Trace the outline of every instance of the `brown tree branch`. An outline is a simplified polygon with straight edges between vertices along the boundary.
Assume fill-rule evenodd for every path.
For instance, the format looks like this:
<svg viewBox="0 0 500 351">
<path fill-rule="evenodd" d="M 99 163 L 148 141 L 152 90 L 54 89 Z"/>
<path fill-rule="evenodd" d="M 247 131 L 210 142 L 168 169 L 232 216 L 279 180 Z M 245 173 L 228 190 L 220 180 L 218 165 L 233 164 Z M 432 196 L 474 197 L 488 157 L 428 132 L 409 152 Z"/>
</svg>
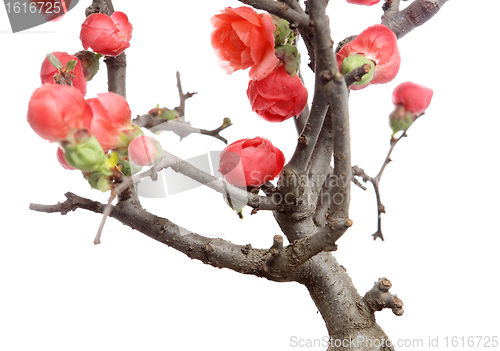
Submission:
<svg viewBox="0 0 500 351">
<path fill-rule="evenodd" d="M 153 215 L 142 208 L 136 197 L 132 197 L 120 202 L 109 210 L 109 216 L 115 218 L 124 224 L 145 234 L 150 237 L 179 251 L 190 257 L 219 268 L 228 268 L 244 274 L 250 274 L 276 281 L 291 281 L 297 279 L 293 271 L 314 256 L 325 249 L 324 240 L 325 232 L 319 232 L 312 236 L 303 238 L 284 248 L 282 237 L 278 235 L 274 237 L 273 246 L 269 249 L 255 249 L 248 245 L 243 246 L 234 244 L 222 239 L 207 238 L 189 231 L 163 218 Z M 85 209 L 97 213 L 105 213 L 110 206 L 78 196 L 69 192 L 64 195 L 68 198 L 65 202 L 51 205 L 30 204 L 30 209 L 38 212 L 66 214 L 79 208 Z M 343 227 L 335 228 L 340 231 L 345 231 L 347 223 Z"/>
<path fill-rule="evenodd" d="M 392 287 L 392 283 L 386 278 L 380 278 L 374 285 L 372 289 L 367 292 L 363 298 L 363 302 L 373 311 L 380 311 L 385 308 L 390 308 L 396 316 L 400 316 L 404 314 L 403 306 L 403 302 L 395 295 L 389 293 L 389 289 Z"/>
<path fill-rule="evenodd" d="M 165 168 L 169 167 L 176 172 L 180 173 L 218 192 L 258 210 L 275 210 L 281 207 L 281 200 L 276 197 L 260 196 L 234 186 L 204 172 L 185 161 L 165 151 L 164 151 L 162 159 L 155 165 L 155 172 L 159 171 Z"/>
<path fill-rule="evenodd" d="M 301 7 L 294 6 L 294 8 L 288 5 L 289 1 L 278 2 L 273 0 L 239 0 L 239 1 L 252 7 L 266 11 L 279 17 L 285 19 L 296 26 L 306 29 L 309 25 L 309 18 L 305 12 L 297 9 Z"/>
<path fill-rule="evenodd" d="M 225 129 L 232 125 L 229 118 L 224 118 L 223 123 L 218 128 L 211 130 L 202 129 L 191 126 L 190 122 L 187 122 L 182 119 L 166 120 L 150 114 L 139 115 L 132 122 L 133 124 L 149 130 L 154 133 L 162 131 L 170 131 L 175 133 L 182 139 L 191 134 L 199 134 L 211 136 L 227 144 L 227 139 L 218 134 Z"/>
<path fill-rule="evenodd" d="M 399 6 L 394 5 L 390 6 L 385 6 L 386 10 L 383 15 L 381 23 L 391 29 L 396 35 L 399 40 L 401 38 L 417 27 L 423 24 L 433 17 L 448 0 L 416 0 L 406 8 L 400 11 L 399 10 Z M 400 4 L 397 0 L 396 4 Z"/>
</svg>

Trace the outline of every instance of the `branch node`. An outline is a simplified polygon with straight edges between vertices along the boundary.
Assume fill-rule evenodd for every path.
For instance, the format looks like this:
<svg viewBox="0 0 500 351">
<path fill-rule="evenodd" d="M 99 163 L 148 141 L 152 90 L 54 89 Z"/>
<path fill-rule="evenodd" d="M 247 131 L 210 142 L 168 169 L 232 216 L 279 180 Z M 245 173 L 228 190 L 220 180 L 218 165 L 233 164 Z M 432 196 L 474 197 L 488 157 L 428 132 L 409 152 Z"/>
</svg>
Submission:
<svg viewBox="0 0 500 351">
<path fill-rule="evenodd" d="M 282 255 L 283 253 L 283 237 L 280 235 L 275 235 L 273 239 L 273 244 L 270 250 L 270 252 L 273 256 Z"/>
<path fill-rule="evenodd" d="M 404 314 L 403 306 L 403 302 L 395 295 L 389 293 L 389 289 L 393 286 L 389 279 L 385 278 L 380 278 L 374 285 L 372 289 L 367 292 L 363 298 L 364 303 L 373 311 L 371 312 L 380 311 L 385 308 L 390 308 L 396 316 L 400 316 Z"/>
</svg>

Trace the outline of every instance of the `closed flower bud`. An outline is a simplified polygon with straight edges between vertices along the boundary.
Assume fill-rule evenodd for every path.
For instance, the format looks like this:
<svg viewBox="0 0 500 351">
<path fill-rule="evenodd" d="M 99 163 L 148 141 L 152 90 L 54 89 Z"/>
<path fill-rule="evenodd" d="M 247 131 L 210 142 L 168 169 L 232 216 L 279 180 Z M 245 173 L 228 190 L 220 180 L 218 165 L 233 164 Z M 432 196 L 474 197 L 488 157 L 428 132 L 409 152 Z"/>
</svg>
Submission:
<svg viewBox="0 0 500 351">
<path fill-rule="evenodd" d="M 259 14 L 249 7 L 241 7 L 235 8 L 227 7 L 219 14 L 212 17 L 211 22 L 213 26 L 213 30 L 211 36 L 211 43 L 217 55 L 222 61 L 223 68 L 230 74 L 237 70 L 250 68 L 249 74 L 251 79 L 259 80 L 264 78 L 272 71 L 279 61 L 276 57 L 274 48 L 275 44 L 275 39 L 274 35 L 275 27 L 271 16 L 266 13 Z"/>
<path fill-rule="evenodd" d="M 140 132 L 139 128 L 131 124 L 131 112 L 128 104 L 125 98 L 120 95 L 111 92 L 105 93 L 97 94 L 97 98 L 88 99 L 87 102 L 92 110 L 93 116 L 89 129 L 101 144 L 102 148 L 106 151 L 113 149 L 127 147 L 129 142 Z"/>
<path fill-rule="evenodd" d="M 399 85 L 394 89 L 392 97 L 392 101 L 395 106 L 399 104 L 403 105 L 406 111 L 409 111 L 416 115 L 423 114 L 430 104 L 433 94 L 433 90 L 424 86 L 411 82 L 404 82 Z"/>
<path fill-rule="evenodd" d="M 253 139 L 243 139 L 235 142 L 226 147 L 220 156 L 219 172 L 223 175 L 227 182 L 239 187 L 252 186 L 259 186 L 275 178 L 281 171 L 285 162 L 284 154 L 277 148 L 266 138 L 257 137 Z"/>
<path fill-rule="evenodd" d="M 290 76 L 286 71 L 284 65 L 279 65 L 267 78 L 257 81 L 251 80 L 248 87 L 247 94 L 253 111 L 266 120 L 270 122 L 281 122 L 293 116 L 298 116 L 306 106 L 308 95 L 307 89 L 303 85 L 298 75 Z"/>
<path fill-rule="evenodd" d="M 399 131 L 406 131 L 421 114 L 423 114 L 430 104 L 433 94 L 433 90 L 418 84 L 411 82 L 406 82 L 397 86 L 393 92 L 392 101 L 395 106 L 394 110 L 389 117 L 389 123 L 394 135 Z"/>
<path fill-rule="evenodd" d="M 368 84 L 381 84 L 389 82 L 393 80 L 397 74 L 399 70 L 401 60 L 397 43 L 397 37 L 390 29 L 383 25 L 379 24 L 368 28 L 358 35 L 354 40 L 349 42 L 342 47 L 337 54 L 337 62 L 340 70 L 342 70 L 342 65 L 345 59 L 350 56 L 358 54 L 375 64 L 375 69 L 373 77 L 369 83 L 364 85 L 351 85 L 352 89 L 357 90 L 365 88 Z"/>
<path fill-rule="evenodd" d="M 33 92 L 28 107 L 27 120 L 33 130 L 41 137 L 52 142 L 59 142 L 66 141 L 74 143 L 74 134 L 81 129 L 86 129 L 90 126 L 90 122 L 92 118 L 92 112 L 79 91 L 72 87 L 63 85 L 45 84 Z"/>
<path fill-rule="evenodd" d="M 76 56 L 70 55 L 65 52 L 53 52 L 52 54 L 60 63 L 62 67 L 57 68 L 50 62 L 48 57 L 45 58 L 42 64 L 40 72 L 40 76 L 42 84 L 48 83 L 49 84 L 53 84 L 57 83 L 57 78 L 59 74 L 59 79 L 65 79 L 67 84 L 65 85 L 71 85 L 81 92 L 82 96 L 86 95 L 87 80 L 85 79 L 81 62 Z M 76 65 L 71 70 L 66 70 L 68 62 L 73 60 L 76 60 Z"/>
<path fill-rule="evenodd" d="M 131 40 L 133 27 L 129 22 L 127 17 L 123 12 L 115 11 L 111 16 L 101 13 L 95 13 L 87 17 L 82 26 L 80 34 L 80 39 L 85 50 L 90 47 L 96 53 L 107 56 L 117 56 L 130 46 L 129 41 Z"/>
<path fill-rule="evenodd" d="M 150 137 L 145 136 L 141 136 L 136 138 L 131 141 L 128 147 L 128 154 L 130 162 L 137 166 L 149 166 L 158 161 L 161 157 L 163 153 L 163 150 L 160 143 L 156 140 Z"/>
</svg>

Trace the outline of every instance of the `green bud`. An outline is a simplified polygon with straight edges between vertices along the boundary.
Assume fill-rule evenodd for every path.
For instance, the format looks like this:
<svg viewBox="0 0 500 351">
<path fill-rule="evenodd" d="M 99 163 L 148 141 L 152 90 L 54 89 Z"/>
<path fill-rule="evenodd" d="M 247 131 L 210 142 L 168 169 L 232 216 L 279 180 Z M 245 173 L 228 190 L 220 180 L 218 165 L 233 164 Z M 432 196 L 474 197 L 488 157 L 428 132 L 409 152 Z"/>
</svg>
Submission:
<svg viewBox="0 0 500 351">
<path fill-rule="evenodd" d="M 87 81 L 90 81 L 97 73 L 99 69 L 99 60 L 102 56 L 102 55 L 94 53 L 90 51 L 82 50 L 74 55 L 81 61 L 84 76 Z"/>
<path fill-rule="evenodd" d="M 89 183 L 91 187 L 91 188 L 99 190 L 103 192 L 109 191 L 110 187 L 110 181 L 104 174 L 97 171 L 94 171 L 89 173 L 84 173 L 84 177 Z"/>
<path fill-rule="evenodd" d="M 375 69 L 375 64 L 370 60 L 359 54 L 355 54 L 345 58 L 342 64 L 341 69 L 341 73 L 344 75 L 361 66 L 367 63 L 371 65 L 371 70 L 361 77 L 363 78 L 358 82 L 352 83 L 355 85 L 360 85 L 360 86 L 368 84 L 372 80 Z"/>
<path fill-rule="evenodd" d="M 102 165 L 106 161 L 106 157 L 102 148 L 97 139 L 92 135 L 85 135 L 81 136 L 77 133 L 74 138 L 78 141 L 76 145 L 67 144 L 63 145 L 65 153 L 65 159 L 73 168 L 89 172 L 100 170 Z"/>
<path fill-rule="evenodd" d="M 275 47 L 275 54 L 279 59 L 285 63 L 285 69 L 287 73 L 291 76 L 295 76 L 297 72 L 300 67 L 300 54 L 298 51 L 297 47 L 290 44 L 286 44 L 279 46 Z"/>
<path fill-rule="evenodd" d="M 393 135 L 400 131 L 407 131 L 416 119 L 416 116 L 412 112 L 408 111 L 401 105 L 397 105 L 394 111 L 390 114 L 389 119 L 389 125 L 393 131 Z"/>
<path fill-rule="evenodd" d="M 110 190 L 110 181 L 105 177 L 107 176 L 102 176 L 98 178 L 96 185 L 96 189 L 97 189 L 103 192 Z"/>
<path fill-rule="evenodd" d="M 136 138 L 136 137 L 143 136 L 144 134 L 142 130 L 139 126 L 133 125 L 131 126 L 133 127 L 129 129 L 124 131 L 120 134 L 120 139 L 124 148 L 128 148 L 128 146 L 132 140 Z"/>
<path fill-rule="evenodd" d="M 171 110 L 165 107 L 160 109 L 161 113 L 159 113 L 157 117 L 163 119 L 169 120 L 173 120 L 179 117 L 179 112 L 176 110 Z"/>
</svg>

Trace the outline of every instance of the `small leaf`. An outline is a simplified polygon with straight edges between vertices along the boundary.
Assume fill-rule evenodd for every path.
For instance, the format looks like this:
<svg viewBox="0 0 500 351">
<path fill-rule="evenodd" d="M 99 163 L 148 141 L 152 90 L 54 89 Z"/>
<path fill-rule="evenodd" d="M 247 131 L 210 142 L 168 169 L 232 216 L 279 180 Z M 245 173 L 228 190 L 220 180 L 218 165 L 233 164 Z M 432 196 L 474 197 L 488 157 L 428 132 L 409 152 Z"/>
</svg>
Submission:
<svg viewBox="0 0 500 351">
<path fill-rule="evenodd" d="M 58 59 L 56 56 L 51 53 L 49 53 L 48 55 L 47 53 L 47 58 L 52 65 L 56 68 L 60 70 L 64 69 L 62 64 Z"/>
<path fill-rule="evenodd" d="M 75 60 L 71 60 L 67 62 L 65 70 L 70 72 L 70 71 L 74 70 L 77 64 L 77 61 Z"/>
</svg>

